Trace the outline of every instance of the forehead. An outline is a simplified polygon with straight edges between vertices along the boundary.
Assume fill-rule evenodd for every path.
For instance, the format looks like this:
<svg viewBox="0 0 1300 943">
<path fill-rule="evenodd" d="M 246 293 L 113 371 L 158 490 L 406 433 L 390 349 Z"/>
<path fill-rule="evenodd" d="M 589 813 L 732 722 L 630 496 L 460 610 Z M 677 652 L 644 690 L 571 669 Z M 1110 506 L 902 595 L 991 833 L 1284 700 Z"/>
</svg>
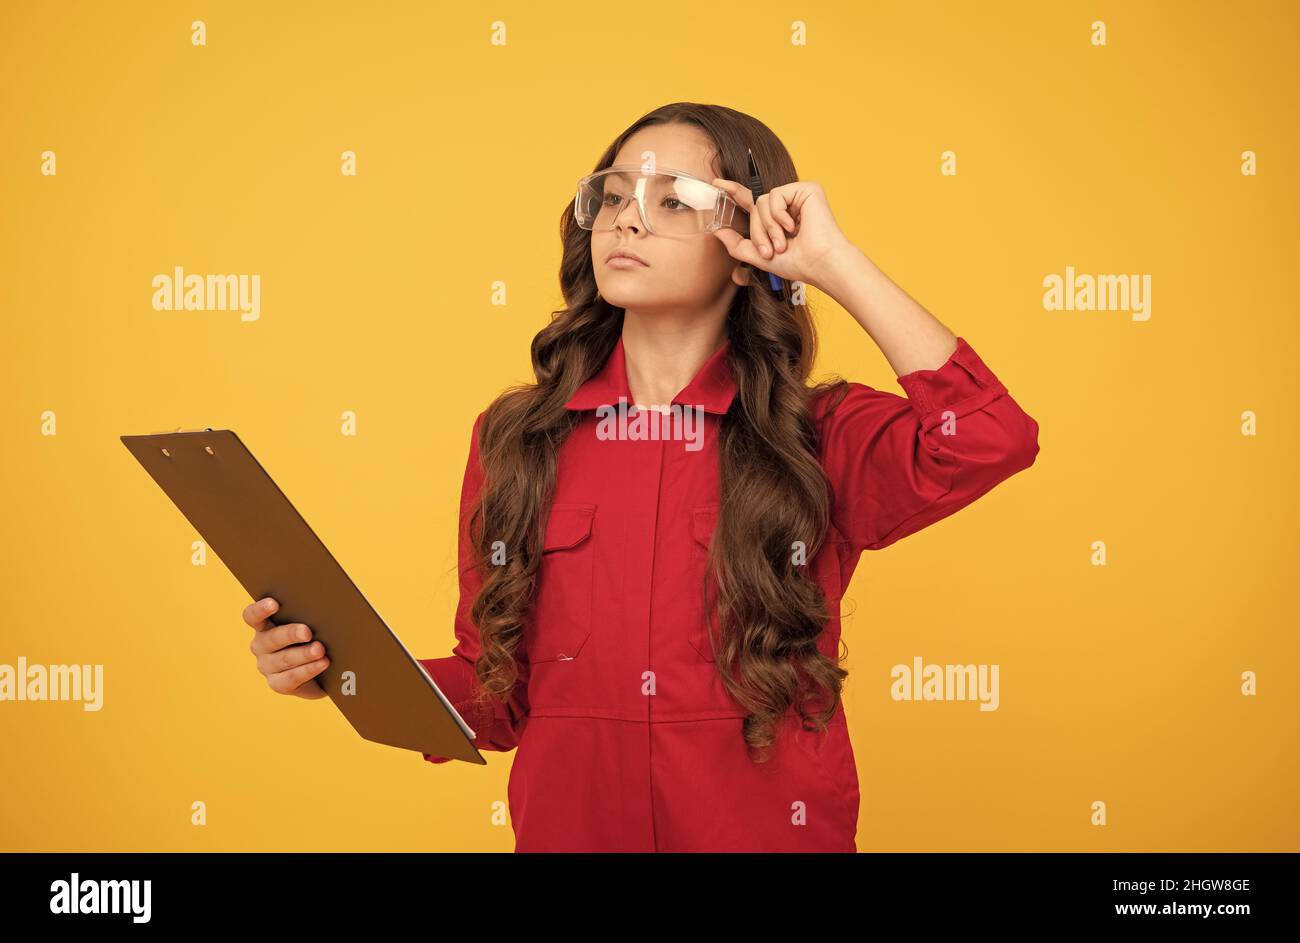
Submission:
<svg viewBox="0 0 1300 943">
<path fill-rule="evenodd" d="M 618 164 L 624 163 L 639 164 L 647 160 L 643 153 L 652 150 L 656 164 L 686 172 L 705 180 L 710 180 L 717 175 L 714 166 L 716 148 L 704 132 L 692 125 L 668 124 L 641 128 L 626 140 L 615 156 L 613 163 Z"/>
</svg>

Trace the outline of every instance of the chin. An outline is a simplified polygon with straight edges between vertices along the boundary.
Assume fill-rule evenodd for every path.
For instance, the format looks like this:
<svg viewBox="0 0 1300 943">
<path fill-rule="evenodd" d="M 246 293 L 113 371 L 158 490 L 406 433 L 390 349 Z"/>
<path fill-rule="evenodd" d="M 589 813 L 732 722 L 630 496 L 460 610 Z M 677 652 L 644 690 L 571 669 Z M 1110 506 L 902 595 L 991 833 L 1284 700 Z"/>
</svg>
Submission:
<svg viewBox="0 0 1300 943">
<path fill-rule="evenodd" d="M 655 292 L 644 290 L 649 286 L 630 286 L 626 283 L 620 284 L 622 280 L 616 277 L 621 273 L 614 272 L 614 276 L 602 284 L 598 283 L 598 288 L 601 298 L 613 306 L 622 308 L 642 306 L 652 306 L 663 301 Z"/>
<path fill-rule="evenodd" d="M 607 292 L 603 287 L 600 291 L 601 299 L 613 307 L 621 308 L 636 307 L 645 304 L 645 300 L 629 293 L 613 292 Z"/>
</svg>

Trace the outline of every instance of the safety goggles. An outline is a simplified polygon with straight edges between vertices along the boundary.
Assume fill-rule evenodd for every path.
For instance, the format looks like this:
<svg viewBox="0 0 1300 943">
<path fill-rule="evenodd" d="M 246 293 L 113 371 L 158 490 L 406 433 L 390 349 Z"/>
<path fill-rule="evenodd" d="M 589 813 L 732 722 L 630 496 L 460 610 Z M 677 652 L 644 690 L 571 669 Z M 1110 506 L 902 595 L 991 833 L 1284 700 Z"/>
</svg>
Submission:
<svg viewBox="0 0 1300 943">
<path fill-rule="evenodd" d="M 734 218 L 742 235 L 748 231 L 748 214 L 738 206 L 726 192 L 703 180 L 686 173 L 661 167 L 652 172 L 637 163 L 612 166 L 584 177 L 578 183 L 574 206 L 575 219 L 581 228 L 593 231 L 606 231 L 614 229 L 616 221 L 629 204 L 635 202 L 647 231 L 654 234 L 680 236 L 696 235 L 731 226 Z"/>
</svg>

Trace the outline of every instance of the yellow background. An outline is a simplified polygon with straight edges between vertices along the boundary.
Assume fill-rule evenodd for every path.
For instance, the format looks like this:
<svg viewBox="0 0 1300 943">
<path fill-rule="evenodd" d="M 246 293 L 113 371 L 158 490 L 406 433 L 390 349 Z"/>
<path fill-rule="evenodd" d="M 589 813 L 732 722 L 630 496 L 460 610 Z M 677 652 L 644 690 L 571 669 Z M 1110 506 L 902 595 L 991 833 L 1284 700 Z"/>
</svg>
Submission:
<svg viewBox="0 0 1300 943">
<path fill-rule="evenodd" d="M 859 850 L 1293 850 L 1297 848 L 1296 423 L 1297 10 L 1291 3 L 750 3 L 742 10 L 689 3 L 299 4 L 5 4 L 0 15 L 3 519 L 0 564 L 6 584 L 0 662 L 105 664 L 105 709 L 87 714 L 78 703 L 0 703 L 0 846 L 7 850 L 512 850 L 510 826 L 491 824 L 491 803 L 504 802 L 511 755 L 443 765 L 359 739 L 331 703 L 275 696 L 255 669 L 240 611 L 250 599 L 216 557 L 191 566 L 193 530 L 117 439 L 119 435 L 207 425 L 236 429 L 391 626 L 420 658 L 444 656 L 453 645 L 455 511 L 473 417 L 506 385 L 531 379 L 527 343 L 559 305 L 557 215 L 607 143 L 644 111 L 677 99 L 726 104 L 759 117 L 788 143 L 802 177 L 822 182 L 841 228 L 889 274 L 979 352 L 1041 427 L 1038 463 L 955 516 L 863 560 L 849 591 L 847 711 L 862 785 Z M 928 662 L 1000 664 L 1001 707 L 890 701 L 890 666 Z M 260 273 L 261 320 L 244 323 L 234 311 L 153 311 L 151 277 L 179 265 L 193 273 Z M 1042 278 L 1075 271 L 1152 275 L 1152 316 L 1145 324 L 1122 312 L 1044 311 Z M 902 394 L 882 354 L 846 312 L 817 295 L 821 375 L 832 372 Z M 339 434 L 342 411 L 358 412 L 359 436 Z M 357 151 L 358 176 L 340 175 L 340 152 Z M 1243 410 L 1259 414 L 1258 437 L 1240 434 Z M 1258 697 L 1239 692 L 1244 670 L 1259 673 Z M 191 46 L 191 20 L 207 22 L 207 46 Z M 1107 542 L 1109 565 L 1090 565 L 1092 541 Z M 807 22 L 807 47 L 790 45 L 793 19 Z M 57 177 L 40 175 L 43 150 L 57 152 Z M 41 411 L 57 413 L 57 436 L 40 435 Z M 189 824 L 193 801 L 208 803 L 208 825 Z M 958 175 L 939 174 L 945 149 L 957 152 Z M 1258 176 L 1239 172 L 1246 149 L 1258 152 Z M 1089 824 L 1092 802 L 1107 803 L 1108 825 Z M 495 19 L 507 23 L 507 46 L 488 42 Z M 508 305 L 489 303 L 496 279 L 508 283 Z M 1090 44 L 1095 19 L 1107 23 L 1107 46 Z"/>
</svg>

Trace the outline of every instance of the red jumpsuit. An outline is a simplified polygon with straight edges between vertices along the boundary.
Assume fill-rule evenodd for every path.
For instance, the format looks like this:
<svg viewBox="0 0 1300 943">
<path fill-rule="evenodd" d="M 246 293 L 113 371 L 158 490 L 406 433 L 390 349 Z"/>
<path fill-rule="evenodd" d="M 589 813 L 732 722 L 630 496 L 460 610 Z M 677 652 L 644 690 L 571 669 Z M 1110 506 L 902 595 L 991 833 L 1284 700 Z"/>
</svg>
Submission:
<svg viewBox="0 0 1300 943">
<path fill-rule="evenodd" d="M 727 694 L 713 664 L 698 596 L 709 541 L 719 513 L 718 425 L 736 393 L 723 344 L 673 402 L 705 409 L 703 448 L 692 452 L 681 439 L 598 439 L 596 407 L 631 401 L 621 338 L 602 370 L 580 387 L 565 406 L 587 414 L 559 450 L 557 480 L 533 605 L 525 622 L 520 677 L 511 703 L 480 712 L 471 706 L 479 638 L 467 614 L 482 577 L 469 567 L 466 519 L 481 484 L 476 419 L 461 498 L 460 591 L 452 656 L 421 661 L 473 730 L 479 750 L 515 751 L 507 795 L 517 851 L 854 851 L 860 797 L 856 767 L 842 706 L 824 734 L 804 731 L 792 711 L 766 764 L 749 760 L 742 739 L 743 712 Z M 822 549 L 810 563 L 832 612 L 818 647 L 835 658 L 840 635 L 840 601 L 864 549 L 880 549 L 962 508 L 1036 459 L 1038 427 L 963 338 L 943 366 L 898 377 L 906 397 L 856 383 L 828 419 L 821 398 L 813 410 L 822 430 L 820 460 L 833 486 L 832 526 Z M 956 434 L 944 435 L 940 424 L 955 416 Z M 424 754 L 434 764 L 448 759 Z"/>
</svg>

